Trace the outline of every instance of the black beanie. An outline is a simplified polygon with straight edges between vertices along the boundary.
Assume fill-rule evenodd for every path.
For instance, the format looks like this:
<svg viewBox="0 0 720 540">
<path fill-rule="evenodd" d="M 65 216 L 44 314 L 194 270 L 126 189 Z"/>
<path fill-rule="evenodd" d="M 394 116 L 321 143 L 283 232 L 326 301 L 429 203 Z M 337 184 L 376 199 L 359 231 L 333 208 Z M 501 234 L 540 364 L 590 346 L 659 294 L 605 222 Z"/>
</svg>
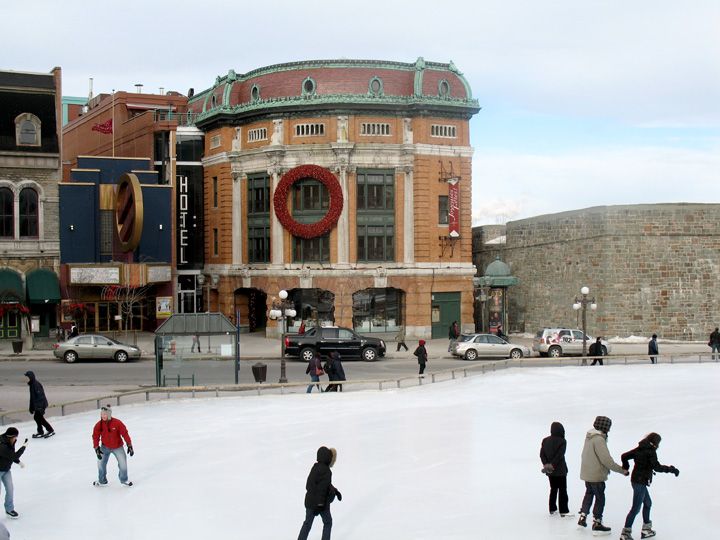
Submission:
<svg viewBox="0 0 720 540">
<path fill-rule="evenodd" d="M 14 427 L 9 427 L 4 434 L 5 435 L 9 437 L 16 437 L 20 434 L 19 433 L 18 429 Z"/>
</svg>

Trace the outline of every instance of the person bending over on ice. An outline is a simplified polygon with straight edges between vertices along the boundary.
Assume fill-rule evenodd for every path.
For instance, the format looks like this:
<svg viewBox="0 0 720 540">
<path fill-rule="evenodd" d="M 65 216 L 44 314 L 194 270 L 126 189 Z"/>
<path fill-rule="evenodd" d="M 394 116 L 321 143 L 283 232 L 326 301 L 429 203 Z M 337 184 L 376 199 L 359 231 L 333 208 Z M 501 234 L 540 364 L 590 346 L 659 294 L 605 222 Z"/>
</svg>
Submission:
<svg viewBox="0 0 720 540">
<path fill-rule="evenodd" d="M 650 518 L 650 511 L 652 503 L 647 486 L 651 484 L 654 472 L 672 473 L 677 477 L 680 471 L 674 466 L 661 465 L 658 461 L 656 452 L 661 440 L 661 436 L 654 432 L 649 434 L 639 442 L 636 448 L 625 453 L 620 457 L 624 468 L 629 470 L 629 460 L 634 460 L 634 466 L 631 477 L 631 483 L 633 491 L 633 497 L 632 506 L 626 518 L 620 540 L 633 540 L 631 531 L 634 520 L 642 506 L 643 522 L 641 533 L 641 539 L 653 537 L 656 533 L 652 528 L 652 522 Z"/>
<path fill-rule="evenodd" d="M 119 479 L 122 484 L 129 487 L 134 484 L 128 480 L 127 459 L 123 445 L 123 439 L 127 445 L 127 452 L 130 456 L 134 456 L 134 452 L 131 439 L 125 425 L 120 420 L 113 418 L 111 404 L 101 407 L 101 420 L 95 424 L 92 435 L 93 445 L 98 460 L 98 480 L 92 484 L 96 486 L 106 486 L 108 483 L 106 475 L 107 471 L 107 464 L 110 454 L 114 455 L 118 463 L 119 471 Z"/>
<path fill-rule="evenodd" d="M 331 468 L 336 461 L 337 453 L 335 449 L 322 446 L 317 450 L 317 462 L 313 465 L 306 482 L 306 494 L 304 503 L 306 515 L 297 540 L 307 540 L 316 515 L 320 515 L 323 523 L 322 540 L 330 540 L 331 536 L 332 520 L 330 505 L 336 497 L 338 501 L 342 501 L 342 496 L 339 490 L 332 485 L 332 473 Z"/>
<path fill-rule="evenodd" d="M 612 459 L 607 446 L 607 436 L 613 422 L 607 417 L 599 416 L 594 420 L 593 428 L 587 432 L 582 454 L 580 478 L 585 482 L 586 490 L 582 503 L 578 525 L 587 527 L 586 518 L 594 499 L 592 530 L 594 534 L 610 534 L 610 528 L 602 524 L 602 519 L 605 503 L 605 483 L 611 470 L 626 476 L 630 473 Z"/>
</svg>

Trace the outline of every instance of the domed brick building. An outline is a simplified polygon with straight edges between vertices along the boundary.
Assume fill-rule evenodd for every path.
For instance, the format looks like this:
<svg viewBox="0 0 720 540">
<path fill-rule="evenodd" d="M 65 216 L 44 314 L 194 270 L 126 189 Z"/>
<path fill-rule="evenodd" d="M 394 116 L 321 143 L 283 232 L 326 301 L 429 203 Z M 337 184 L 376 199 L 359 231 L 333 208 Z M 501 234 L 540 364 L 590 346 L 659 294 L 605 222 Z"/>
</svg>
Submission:
<svg viewBox="0 0 720 540">
<path fill-rule="evenodd" d="M 471 255 L 471 157 L 469 119 L 480 110 L 467 82 L 454 64 L 427 62 L 420 58 L 414 63 L 360 60 L 303 61 L 260 68 L 242 75 L 232 71 L 189 100 L 189 112 L 196 114 L 196 126 L 205 132 L 204 177 L 205 265 L 211 309 L 240 317 L 240 325 L 275 336 L 283 329 L 266 315 L 282 290 L 286 290 L 297 316 L 285 322 L 291 331 L 303 324 L 333 324 L 350 327 L 362 333 L 395 333 L 404 327 L 408 337 L 444 337 L 451 322 L 457 320 L 465 330 L 473 329 L 473 267 Z"/>
</svg>

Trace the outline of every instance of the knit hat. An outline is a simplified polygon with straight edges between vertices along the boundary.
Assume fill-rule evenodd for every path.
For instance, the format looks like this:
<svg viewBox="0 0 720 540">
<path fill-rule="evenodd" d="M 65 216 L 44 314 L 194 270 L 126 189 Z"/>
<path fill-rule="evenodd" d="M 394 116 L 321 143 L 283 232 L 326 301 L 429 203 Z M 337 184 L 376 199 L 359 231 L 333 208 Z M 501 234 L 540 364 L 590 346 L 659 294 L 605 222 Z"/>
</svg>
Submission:
<svg viewBox="0 0 720 540">
<path fill-rule="evenodd" d="M 420 339 L 419 341 L 419 345 L 425 345 L 426 342 L 424 341 L 426 340 Z"/>
<path fill-rule="evenodd" d="M 14 427 L 9 427 L 4 434 L 5 436 L 10 437 L 16 437 L 20 434 L 19 433 L 18 429 Z"/>
<path fill-rule="evenodd" d="M 104 411 L 108 414 L 107 415 L 108 419 L 112 418 L 112 408 L 110 404 L 108 404 L 106 405 L 101 407 L 101 412 Z"/>
<path fill-rule="evenodd" d="M 645 439 L 656 449 L 661 441 L 661 436 L 655 432 L 651 432 L 651 433 L 647 435 Z"/>
<path fill-rule="evenodd" d="M 608 433 L 611 427 L 612 423 L 611 419 L 607 417 L 603 416 L 597 416 L 594 422 L 593 427 L 598 430 L 606 434 Z"/>
</svg>

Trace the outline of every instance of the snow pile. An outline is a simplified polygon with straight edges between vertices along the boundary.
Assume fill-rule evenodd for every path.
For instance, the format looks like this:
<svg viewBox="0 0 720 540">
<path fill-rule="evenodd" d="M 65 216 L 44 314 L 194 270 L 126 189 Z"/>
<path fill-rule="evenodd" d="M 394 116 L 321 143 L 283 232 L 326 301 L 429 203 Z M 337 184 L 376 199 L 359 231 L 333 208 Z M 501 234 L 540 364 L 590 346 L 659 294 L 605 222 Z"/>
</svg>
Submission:
<svg viewBox="0 0 720 540">
<path fill-rule="evenodd" d="M 16 507 L 21 519 L 6 522 L 14 540 L 70 540 L 100 538 L 106 540 L 228 538 L 269 539 L 296 538 L 302 521 L 305 480 L 320 445 L 334 446 L 339 452 L 333 480 L 345 497 L 332 505 L 334 520 L 333 538 L 346 540 L 389 539 L 549 539 L 590 537 L 590 531 L 577 531 L 576 521 L 547 515 L 548 481 L 540 472 L 539 446 L 554 419 L 564 423 L 568 444 L 570 510 L 577 512 L 584 490 L 578 475 L 583 438 L 597 414 L 613 419 L 608 446 L 616 460 L 651 430 L 662 434 L 659 461 L 679 467 L 681 476 L 657 475 L 650 491 L 654 501 L 652 516 L 659 538 L 710 537 L 720 502 L 713 479 L 720 478 L 720 465 L 715 455 L 719 446 L 720 365 L 649 365 L 510 369 L 482 376 L 398 391 L 272 396 L 173 401 L 116 407 L 113 414 L 128 425 L 136 453 L 128 462 L 132 489 L 119 486 L 115 461 L 111 457 L 107 488 L 92 488 L 97 462 L 91 443 L 91 429 L 100 414 L 95 412 L 51 419 L 59 435 L 51 439 L 31 441 L 24 458 L 27 468 L 13 467 Z M 618 538 L 632 495 L 629 479 L 613 473 L 608 481 L 605 520 Z M 318 518 L 309 538 L 320 539 L 321 522 Z M 33 425 L 20 424 L 21 438 L 30 435 Z M 640 517 L 633 532 L 639 537 Z"/>
</svg>

